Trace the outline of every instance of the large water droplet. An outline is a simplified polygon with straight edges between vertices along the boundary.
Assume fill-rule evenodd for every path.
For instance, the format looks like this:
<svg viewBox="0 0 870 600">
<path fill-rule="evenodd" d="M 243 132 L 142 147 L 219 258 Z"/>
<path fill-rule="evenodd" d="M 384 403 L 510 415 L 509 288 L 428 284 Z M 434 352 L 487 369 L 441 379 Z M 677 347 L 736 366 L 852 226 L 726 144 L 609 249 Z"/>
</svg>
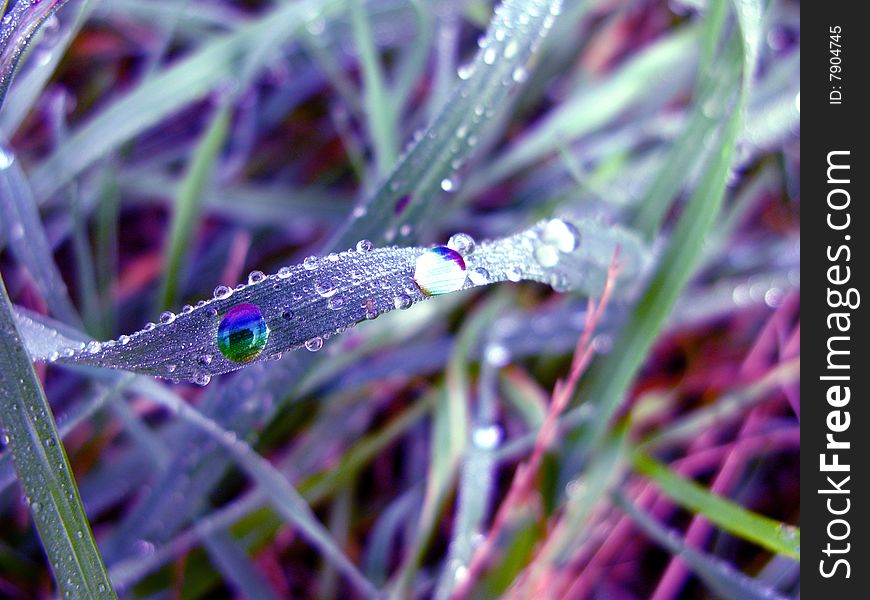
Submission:
<svg viewBox="0 0 870 600">
<path fill-rule="evenodd" d="M 193 382 L 199 385 L 203 386 L 207 385 L 210 381 L 211 377 L 208 373 L 202 372 L 198 372 L 193 374 Z"/>
<path fill-rule="evenodd" d="M 489 48 L 484 52 L 483 59 L 484 63 L 488 65 L 494 64 L 497 54 L 495 48 Z"/>
<path fill-rule="evenodd" d="M 160 322 L 165 325 L 170 324 L 176 320 L 176 316 L 173 312 L 169 311 L 164 311 L 160 316 Z"/>
<path fill-rule="evenodd" d="M 543 244 L 535 249 L 534 254 L 535 258 L 542 267 L 547 268 L 553 267 L 558 263 L 559 257 L 559 253 L 555 246 L 548 244 Z"/>
<path fill-rule="evenodd" d="M 287 279 L 291 277 L 292 273 L 292 269 L 287 266 L 282 266 L 278 271 L 277 275 L 279 279 Z"/>
<path fill-rule="evenodd" d="M 463 233 L 457 233 L 450 237 L 447 243 L 447 247 L 459 253 L 464 257 L 467 256 L 473 252 L 476 246 L 475 240 L 470 235 Z"/>
<path fill-rule="evenodd" d="M 361 239 L 363 240 L 358 241 L 356 245 L 356 252 L 366 253 L 372 251 L 374 246 L 373 246 L 372 242 L 366 239 Z"/>
<path fill-rule="evenodd" d="M 471 282 L 475 285 L 485 285 L 491 282 L 491 276 L 488 270 L 482 267 L 477 267 L 470 270 L 468 275 Z"/>
<path fill-rule="evenodd" d="M 394 306 L 398 309 L 407 309 L 412 305 L 412 301 L 410 297 L 404 294 L 400 294 L 394 298 Z"/>
<path fill-rule="evenodd" d="M 428 295 L 439 295 L 459 290 L 464 286 L 467 274 L 464 260 L 459 253 L 445 246 L 438 246 L 424 252 L 417 258 L 413 280 L 422 292 Z"/>
<path fill-rule="evenodd" d="M 315 337 L 305 342 L 305 347 L 308 351 L 315 352 L 320 350 L 323 346 L 323 339 L 320 337 Z"/>
<path fill-rule="evenodd" d="M 451 192 L 454 188 L 454 182 L 449 178 L 444 178 L 440 184 L 441 189 L 446 192 Z"/>
<path fill-rule="evenodd" d="M 269 334 L 269 329 L 259 307 L 248 303 L 233 306 L 223 317 L 218 328 L 217 340 L 220 351 L 228 359 L 234 362 L 246 362 L 254 359 L 261 353 L 267 342 Z"/>
<path fill-rule="evenodd" d="M 554 245 L 560 251 L 564 253 L 569 253 L 576 249 L 580 241 L 580 235 L 575 226 L 561 219 L 552 219 L 545 225 L 542 238 L 544 242 Z"/>
<path fill-rule="evenodd" d="M 224 285 L 220 285 L 215 288 L 212 296 L 216 299 L 225 299 L 229 297 L 234 291 L 229 287 Z"/>
<path fill-rule="evenodd" d="M 483 450 L 493 450 L 498 447 L 502 437 L 502 429 L 496 425 L 487 426 L 475 428 L 472 433 L 472 441 L 475 446 Z"/>
<path fill-rule="evenodd" d="M 253 285 L 261 282 L 266 279 L 266 275 L 261 271 L 255 270 L 250 273 L 248 277 L 248 284 Z"/>
<path fill-rule="evenodd" d="M 316 270 L 318 267 L 318 261 L 317 257 L 313 256 L 307 256 L 303 261 L 303 268 L 309 271 Z"/>
<path fill-rule="evenodd" d="M 511 267 L 506 274 L 507 279 L 512 282 L 518 282 L 522 280 L 523 272 L 517 267 Z"/>
</svg>

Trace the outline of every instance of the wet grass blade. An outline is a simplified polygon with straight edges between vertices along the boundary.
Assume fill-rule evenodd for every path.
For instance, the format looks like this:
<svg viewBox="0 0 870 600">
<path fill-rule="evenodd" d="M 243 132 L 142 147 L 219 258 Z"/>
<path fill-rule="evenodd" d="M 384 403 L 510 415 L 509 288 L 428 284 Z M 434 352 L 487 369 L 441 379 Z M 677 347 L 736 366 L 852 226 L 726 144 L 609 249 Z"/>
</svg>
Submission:
<svg viewBox="0 0 870 600">
<path fill-rule="evenodd" d="M 653 480 L 666 495 L 685 508 L 702 515 L 721 528 L 738 537 L 756 543 L 770 551 L 800 560 L 800 529 L 790 525 L 759 515 L 729 500 L 716 495 L 700 485 L 685 479 L 661 463 L 642 453 L 634 453 L 633 464 L 637 471 Z"/>
<path fill-rule="evenodd" d="M 11 305 L 0 277 L 0 421 L 17 473 L 58 587 L 66 594 L 78 597 L 107 598 L 115 597 L 86 519 L 75 481 L 50 408 L 30 363 L 29 358 L 15 324 Z"/>
<path fill-rule="evenodd" d="M 509 103 L 508 98 L 528 76 L 528 65 L 561 10 L 561 0 L 535 0 L 528 2 L 505 0 L 496 10 L 480 49 L 472 63 L 460 69 L 459 80 L 446 103 L 425 131 L 421 131 L 377 191 L 355 209 L 350 220 L 341 228 L 328 245 L 333 250 L 352 246 L 361 237 L 378 242 L 395 240 L 398 234 L 408 240 L 413 238 L 413 229 L 443 206 L 443 196 L 461 188 L 457 173 L 473 153 L 484 134 L 490 132 Z"/>
</svg>

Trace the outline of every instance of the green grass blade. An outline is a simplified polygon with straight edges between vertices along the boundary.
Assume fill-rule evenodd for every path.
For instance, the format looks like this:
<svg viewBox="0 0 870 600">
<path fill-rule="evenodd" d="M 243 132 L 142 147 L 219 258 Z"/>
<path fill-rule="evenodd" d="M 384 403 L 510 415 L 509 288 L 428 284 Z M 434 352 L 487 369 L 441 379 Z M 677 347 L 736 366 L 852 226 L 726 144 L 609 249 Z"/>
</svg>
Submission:
<svg viewBox="0 0 870 600">
<path fill-rule="evenodd" d="M 642 453 L 633 454 L 633 463 L 637 471 L 657 483 L 662 492 L 685 508 L 700 514 L 726 531 L 738 537 L 756 543 L 769 550 L 799 560 L 800 556 L 800 529 L 757 514 L 729 500 L 716 495 L 697 483 L 683 478 L 663 464 Z"/>
<path fill-rule="evenodd" d="M 598 406 L 600 422 L 609 422 L 666 321 L 677 299 L 699 263 L 705 241 L 713 226 L 724 196 L 727 177 L 734 159 L 737 136 L 742 125 L 742 117 L 746 96 L 746 83 L 744 77 L 735 106 L 731 110 L 718 139 L 718 151 L 711 153 L 696 187 L 681 214 L 662 257 L 636 309 L 632 313 L 608 357 L 594 368 L 579 390 L 579 397 L 594 398 Z M 593 432 L 591 438 L 593 444 L 599 443 L 608 428 L 602 427 Z M 743 62 L 744 71 L 749 68 L 744 55 Z"/>
<path fill-rule="evenodd" d="M 687 545 L 677 533 L 664 527 L 653 518 L 634 505 L 624 495 L 617 493 L 613 495 L 615 502 L 635 523 L 645 534 L 673 554 L 682 558 L 708 587 L 720 598 L 727 600 L 785 600 L 785 597 L 760 582 L 745 575 L 726 562 L 715 557 L 702 553 Z"/>
<path fill-rule="evenodd" d="M 83 510 L 75 481 L 49 406 L 37 379 L 15 324 L 11 305 L 3 282 L 0 276 L 0 423 L 12 454 L 13 462 L 58 586 L 63 592 L 76 597 L 111 598 L 115 596 L 98 552 Z"/>
<path fill-rule="evenodd" d="M 189 253 L 200 211 L 201 200 L 213 173 L 215 163 L 228 135 L 232 113 L 232 105 L 228 102 L 223 102 L 216 110 L 192 157 L 186 174 L 180 186 L 172 217 L 169 238 L 164 255 L 165 266 L 163 282 L 159 298 L 162 310 L 172 309 L 177 299 L 180 273 L 185 256 Z"/>
<path fill-rule="evenodd" d="M 388 99 L 384 76 L 368 17 L 365 12 L 363 0 L 349 0 L 350 12 L 354 35 L 361 62 L 364 90 L 364 112 L 368 121 L 368 128 L 370 133 L 379 174 L 383 176 L 393 167 L 397 158 L 398 147 L 397 114 L 394 106 Z"/>
</svg>

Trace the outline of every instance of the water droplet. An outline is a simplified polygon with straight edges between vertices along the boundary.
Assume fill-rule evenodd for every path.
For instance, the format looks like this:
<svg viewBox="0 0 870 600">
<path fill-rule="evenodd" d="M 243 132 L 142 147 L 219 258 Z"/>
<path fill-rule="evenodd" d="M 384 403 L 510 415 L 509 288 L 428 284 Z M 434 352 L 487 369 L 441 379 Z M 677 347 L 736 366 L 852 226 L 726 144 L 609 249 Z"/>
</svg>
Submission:
<svg viewBox="0 0 870 600">
<path fill-rule="evenodd" d="M 559 253 L 555 246 L 548 244 L 544 244 L 537 247 L 534 253 L 535 258 L 540 265 L 545 268 L 549 268 L 554 266 L 558 263 L 559 257 Z"/>
<path fill-rule="evenodd" d="M 52 363 L 57 361 L 58 360 L 60 356 L 59 352 L 55 351 L 54 351 L 49 354 L 48 358 L 48 362 Z"/>
<path fill-rule="evenodd" d="M 495 61 L 497 56 L 495 48 L 489 48 L 484 52 L 483 59 L 484 63 L 488 65 L 492 65 Z"/>
<path fill-rule="evenodd" d="M 194 309 L 194 307 L 188 304 L 182 307 L 181 313 L 187 315 L 185 314 L 190 314 Z"/>
<path fill-rule="evenodd" d="M 493 450 L 497 448 L 502 438 L 502 432 L 501 428 L 494 424 L 492 425 L 475 428 L 472 433 L 472 440 L 475 446 L 483 450 Z"/>
<path fill-rule="evenodd" d="M 278 271 L 277 275 L 279 279 L 287 279 L 291 277 L 292 273 L 292 269 L 287 266 L 282 266 Z"/>
<path fill-rule="evenodd" d="M 248 303 L 233 306 L 223 317 L 218 328 L 217 339 L 219 349 L 226 358 L 234 362 L 247 362 L 257 357 L 265 347 L 269 336 L 269 329 L 259 307 Z"/>
<path fill-rule="evenodd" d="M 517 83 L 521 83 L 525 81 L 528 77 L 528 71 L 523 67 L 516 67 L 512 73 L 512 77 L 513 81 Z"/>
<path fill-rule="evenodd" d="M 413 279 L 422 292 L 428 295 L 437 295 L 452 292 L 460 289 L 464 286 L 467 274 L 464 260 L 458 252 L 445 246 L 438 246 L 424 252 L 417 257 Z"/>
<path fill-rule="evenodd" d="M 542 238 L 545 243 L 552 244 L 560 251 L 564 253 L 569 253 L 576 249 L 580 241 L 580 234 L 576 227 L 572 224 L 560 219 L 552 219 L 545 225 Z"/>
<path fill-rule="evenodd" d="M 307 256 L 303 261 L 303 266 L 305 270 L 312 271 L 318 269 L 318 261 L 317 257 L 313 256 Z"/>
<path fill-rule="evenodd" d="M 32 512 L 37 513 L 41 510 L 41 503 L 35 501 L 31 503 L 30 507 Z"/>
<path fill-rule="evenodd" d="M 772 308 L 776 308 L 782 305 L 784 298 L 784 294 L 781 289 L 776 287 L 772 287 L 766 291 L 764 297 L 764 301 L 766 305 Z"/>
<path fill-rule="evenodd" d="M 400 294 L 394 298 L 394 306 L 398 309 L 408 309 L 412 305 L 412 301 L 410 297 L 404 294 Z"/>
<path fill-rule="evenodd" d="M 500 42 L 505 40 L 506 34 L 506 33 L 504 29 L 496 29 L 494 35 L 495 39 Z"/>
<path fill-rule="evenodd" d="M 365 318 L 369 320 L 375 319 L 378 315 L 375 302 L 373 299 L 369 298 L 364 302 L 363 307 L 365 310 Z"/>
<path fill-rule="evenodd" d="M 338 289 L 337 283 L 333 277 L 328 277 L 315 282 L 315 290 L 322 298 L 329 298 L 337 293 Z"/>
<path fill-rule="evenodd" d="M 203 386 L 207 385 L 210 381 L 211 377 L 208 373 L 202 372 L 198 372 L 193 375 L 193 382 L 198 385 Z"/>
<path fill-rule="evenodd" d="M 261 282 L 266 279 L 266 275 L 261 271 L 254 270 L 250 273 L 248 277 L 248 284 L 251 285 Z"/>
<path fill-rule="evenodd" d="M 232 295 L 233 291 L 230 287 L 224 285 L 220 285 L 215 288 L 213 293 L 213 297 L 218 300 L 225 299 Z"/>
<path fill-rule="evenodd" d="M 142 330 L 142 331 L 147 332 L 153 331 L 156 327 L 156 324 L 152 322 L 147 322 L 149 323 L 146 323 Z"/>
<path fill-rule="evenodd" d="M 329 253 L 326 258 L 330 261 L 333 262 L 338 262 L 340 257 L 339 254 L 332 252 L 334 253 Z"/>
<path fill-rule="evenodd" d="M 199 356 L 197 360 L 200 365 L 207 366 L 211 364 L 213 360 L 213 357 L 209 354 L 204 354 L 200 356 Z"/>
<path fill-rule="evenodd" d="M 127 335 L 120 335 L 118 339 L 119 343 L 123 346 L 123 345 L 127 345 L 130 341 L 130 337 Z"/>
<path fill-rule="evenodd" d="M 171 374 L 172 373 L 176 371 L 177 367 L 177 365 L 173 364 L 167 364 L 165 368 L 167 372 Z"/>
<path fill-rule="evenodd" d="M 444 178 L 440 184 L 441 189 L 446 192 L 451 192 L 454 188 L 454 182 L 449 178 Z"/>
<path fill-rule="evenodd" d="M 476 245 L 475 240 L 470 235 L 463 233 L 457 233 L 450 237 L 447 243 L 447 247 L 459 253 L 464 257 L 474 252 Z"/>
<path fill-rule="evenodd" d="M 327 304 L 328 308 L 332 310 L 338 310 L 343 306 L 344 302 L 343 298 L 337 296 L 330 299 Z"/>
<path fill-rule="evenodd" d="M 523 274 L 521 270 L 517 267 L 512 267 L 506 272 L 506 276 L 508 280 L 514 282 L 518 282 L 522 280 Z"/>
<path fill-rule="evenodd" d="M 361 253 L 365 253 L 369 252 L 373 250 L 373 246 L 372 242 L 366 239 L 362 239 L 357 242 L 356 247 L 356 251 Z"/>
<path fill-rule="evenodd" d="M 319 351 L 323 346 L 323 339 L 320 337 L 315 337 L 305 342 L 305 347 L 308 351 L 315 352 Z"/>
<path fill-rule="evenodd" d="M 93 340 L 88 343 L 86 347 L 86 351 L 91 354 L 96 354 L 100 352 L 102 348 L 102 344 L 99 341 Z"/>
<path fill-rule="evenodd" d="M 517 55 L 519 48 L 518 42 L 514 39 L 509 42 L 506 46 L 504 52 L 504 57 L 507 59 L 511 59 Z"/>
<path fill-rule="evenodd" d="M 458 68 L 457 73 L 458 77 L 462 80 L 467 80 L 473 75 L 474 71 L 473 65 L 463 65 Z"/>
<path fill-rule="evenodd" d="M 485 285 L 491 282 L 491 276 L 488 270 L 482 267 L 477 267 L 469 270 L 469 278 L 471 282 L 475 285 Z"/>
<path fill-rule="evenodd" d="M 160 314 L 160 322 L 165 325 L 170 324 L 176 319 L 176 315 L 170 311 L 166 311 Z"/>
</svg>

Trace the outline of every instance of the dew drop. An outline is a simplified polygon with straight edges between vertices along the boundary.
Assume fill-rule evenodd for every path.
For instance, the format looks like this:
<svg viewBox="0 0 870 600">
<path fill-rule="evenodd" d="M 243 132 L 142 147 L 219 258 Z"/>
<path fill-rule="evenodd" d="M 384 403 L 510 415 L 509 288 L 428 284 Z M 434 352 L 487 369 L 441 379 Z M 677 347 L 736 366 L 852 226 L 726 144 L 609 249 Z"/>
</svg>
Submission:
<svg viewBox="0 0 870 600">
<path fill-rule="evenodd" d="M 503 345 L 499 343 L 489 343 L 484 350 L 484 358 L 487 363 L 497 368 L 501 368 L 508 365 L 511 360 L 511 355 L 508 349 Z"/>
<path fill-rule="evenodd" d="M 328 308 L 332 310 L 338 310 L 344 305 L 344 301 L 341 297 L 335 296 L 337 297 L 330 298 L 327 304 Z"/>
<path fill-rule="evenodd" d="M 543 244 L 535 249 L 534 254 L 535 258 L 540 265 L 545 268 L 549 268 L 554 266 L 558 263 L 559 257 L 559 253 L 555 246 L 548 244 Z"/>
<path fill-rule="evenodd" d="M 561 219 L 552 219 L 545 225 L 542 238 L 546 243 L 555 245 L 559 251 L 565 253 L 571 252 L 576 249 L 580 241 L 580 236 L 579 232 L 575 226 Z"/>
<path fill-rule="evenodd" d="M 193 375 L 193 382 L 198 385 L 203 386 L 207 385 L 210 381 L 211 377 L 208 373 L 202 372 L 198 372 Z"/>
<path fill-rule="evenodd" d="M 517 267 L 511 267 L 506 274 L 507 279 L 512 282 L 517 282 L 521 281 L 523 274 L 521 270 Z"/>
<path fill-rule="evenodd" d="M 182 307 L 181 313 L 187 315 L 185 314 L 190 314 L 194 309 L 192 305 L 187 304 Z"/>
<path fill-rule="evenodd" d="M 439 295 L 459 290 L 464 286 L 467 274 L 465 263 L 461 255 L 454 250 L 445 246 L 438 246 L 424 252 L 417 257 L 413 279 L 415 283 L 424 294 L 431 295 Z"/>
<path fill-rule="evenodd" d="M 207 312 L 208 316 L 212 317 L 216 317 L 218 313 L 216 308 L 212 306 L 207 309 Z"/>
<path fill-rule="evenodd" d="M 102 348 L 102 344 L 99 341 L 93 340 L 88 343 L 86 347 L 86 351 L 91 354 L 96 354 L 100 352 Z"/>
<path fill-rule="evenodd" d="M 160 322 L 165 325 L 170 324 L 176 320 L 176 316 L 173 312 L 169 311 L 164 311 L 160 316 Z"/>
<path fill-rule="evenodd" d="M 278 271 L 277 275 L 279 279 L 289 279 L 292 275 L 292 269 L 287 266 L 282 266 Z"/>
<path fill-rule="evenodd" d="M 265 347 L 269 336 L 269 329 L 259 307 L 249 303 L 243 303 L 232 307 L 223 317 L 218 328 L 217 338 L 218 348 L 225 357 L 234 362 L 247 362 L 257 357 Z"/>
<path fill-rule="evenodd" d="M 357 242 L 356 247 L 356 251 L 361 253 L 365 253 L 369 252 L 373 250 L 373 246 L 372 242 L 366 239 L 362 239 Z"/>
<path fill-rule="evenodd" d="M 484 63 L 488 65 L 494 64 L 496 57 L 496 50 L 493 48 L 489 48 L 484 52 L 483 59 Z"/>
<path fill-rule="evenodd" d="M 232 295 L 233 291 L 230 287 L 224 285 L 220 285 L 215 288 L 213 294 L 213 298 L 220 300 L 225 299 Z"/>
<path fill-rule="evenodd" d="M 248 276 L 248 284 L 251 285 L 259 283 L 266 279 L 266 275 L 261 271 L 256 270 L 251 272 Z"/>
<path fill-rule="evenodd" d="M 147 322 L 144 327 L 142 331 L 147 332 L 153 331 L 156 327 L 155 323 L 151 322 Z"/>
<path fill-rule="evenodd" d="M 511 40 L 506 46 L 504 52 L 504 57 L 507 59 L 511 59 L 517 55 L 519 48 L 519 43 L 515 40 Z"/>
<path fill-rule="evenodd" d="M 470 235 L 463 233 L 457 233 L 450 237 L 447 243 L 447 247 L 457 252 L 464 257 L 474 252 L 476 245 L 475 240 Z"/>
<path fill-rule="evenodd" d="M 123 346 L 123 345 L 127 345 L 130 341 L 130 337 L 127 335 L 122 335 L 118 338 L 118 342 Z"/>
<path fill-rule="evenodd" d="M 171 374 L 172 373 L 176 371 L 177 367 L 177 365 L 173 364 L 167 364 L 165 368 L 167 372 Z"/>
<path fill-rule="evenodd" d="M 477 267 L 469 270 L 469 278 L 471 282 L 475 285 L 485 285 L 491 282 L 491 276 L 488 270 L 482 267 Z"/>
<path fill-rule="evenodd" d="M 394 304 L 395 308 L 404 310 L 409 308 L 412 304 L 411 298 L 408 295 L 400 294 L 394 298 Z"/>
<path fill-rule="evenodd" d="M 318 261 L 317 257 L 313 256 L 307 256 L 303 261 L 303 267 L 305 270 L 312 271 L 318 269 Z"/>
<path fill-rule="evenodd" d="M 338 262 L 340 257 L 339 258 L 339 254 L 332 252 L 334 253 L 329 253 L 326 258 L 330 261 L 333 262 Z"/>
<path fill-rule="evenodd" d="M 443 178 L 440 184 L 441 189 L 446 192 L 451 192 L 454 188 L 454 183 L 452 179 L 448 178 Z"/>
<path fill-rule="evenodd" d="M 337 294 L 338 288 L 334 279 L 330 277 L 315 282 L 315 290 L 317 294 L 324 298 L 329 298 Z"/>
<path fill-rule="evenodd" d="M 305 342 L 305 347 L 308 351 L 312 352 L 316 352 L 320 350 L 323 346 L 323 338 L 319 337 L 315 337 Z"/>
</svg>

